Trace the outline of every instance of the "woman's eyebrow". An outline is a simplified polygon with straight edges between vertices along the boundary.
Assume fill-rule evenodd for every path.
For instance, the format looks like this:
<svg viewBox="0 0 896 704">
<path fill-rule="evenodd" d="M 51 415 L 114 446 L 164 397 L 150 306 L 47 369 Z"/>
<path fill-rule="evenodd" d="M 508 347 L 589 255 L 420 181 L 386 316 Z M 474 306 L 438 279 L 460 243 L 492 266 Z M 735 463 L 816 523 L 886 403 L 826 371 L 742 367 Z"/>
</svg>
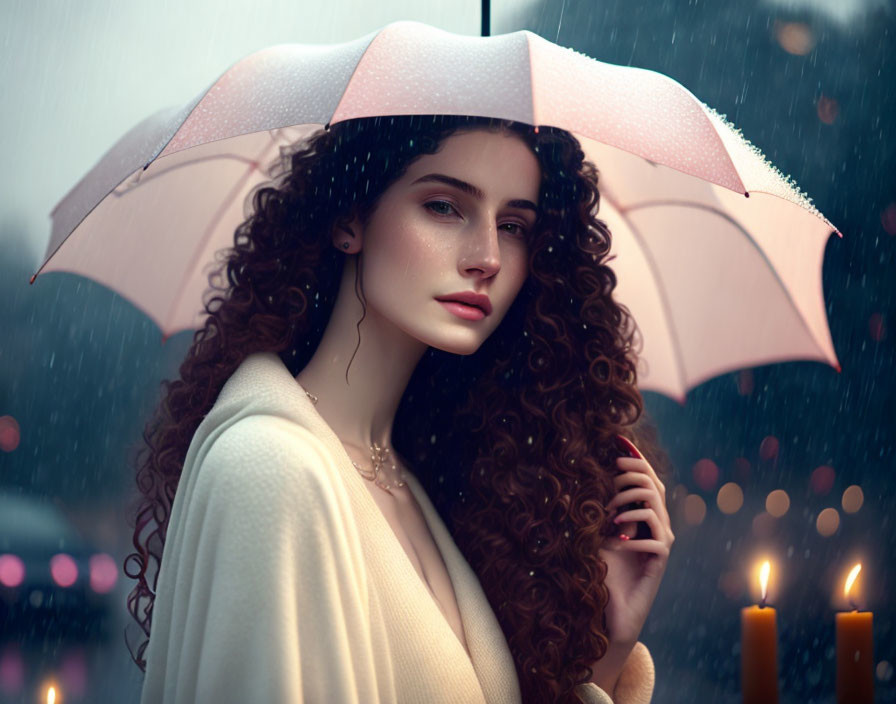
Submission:
<svg viewBox="0 0 896 704">
<path fill-rule="evenodd" d="M 421 177 L 412 183 L 411 185 L 423 182 L 440 182 L 454 187 L 464 192 L 478 200 L 482 200 L 484 197 L 483 191 L 475 186 L 462 180 L 444 174 L 436 173 L 432 173 Z M 517 199 L 508 201 L 508 205 L 512 207 L 531 210 L 537 214 L 539 209 L 534 202 L 524 199 Z"/>
</svg>

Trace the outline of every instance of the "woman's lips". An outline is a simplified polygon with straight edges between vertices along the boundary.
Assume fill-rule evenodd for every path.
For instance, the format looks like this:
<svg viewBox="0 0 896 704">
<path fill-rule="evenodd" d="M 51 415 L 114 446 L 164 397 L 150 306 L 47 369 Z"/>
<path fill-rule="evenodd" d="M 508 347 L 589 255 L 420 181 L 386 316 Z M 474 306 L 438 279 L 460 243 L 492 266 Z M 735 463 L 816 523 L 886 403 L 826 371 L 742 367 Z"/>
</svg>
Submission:
<svg viewBox="0 0 896 704">
<path fill-rule="evenodd" d="M 467 320 L 479 320 L 485 318 L 485 313 L 480 309 L 474 306 L 469 305 L 453 301 L 437 301 L 450 312 L 458 317 Z"/>
</svg>

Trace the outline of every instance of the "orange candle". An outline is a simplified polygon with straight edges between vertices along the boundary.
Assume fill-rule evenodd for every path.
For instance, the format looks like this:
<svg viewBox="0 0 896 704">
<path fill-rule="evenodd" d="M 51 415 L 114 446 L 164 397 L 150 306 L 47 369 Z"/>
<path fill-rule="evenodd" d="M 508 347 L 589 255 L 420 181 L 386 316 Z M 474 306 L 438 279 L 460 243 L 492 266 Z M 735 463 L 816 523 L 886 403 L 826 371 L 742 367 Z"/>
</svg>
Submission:
<svg viewBox="0 0 896 704">
<path fill-rule="evenodd" d="M 745 704 L 778 704 L 777 639 L 775 609 L 766 605 L 768 579 L 771 565 L 766 560 L 761 567 L 760 580 L 762 594 L 760 604 L 742 609 L 741 614 L 742 639 L 741 644 L 741 678 L 742 700 Z"/>
<path fill-rule="evenodd" d="M 836 690 L 838 704 L 873 704 L 873 641 L 872 630 L 873 614 L 869 611 L 859 611 L 849 594 L 851 588 L 861 568 L 859 563 L 852 570 L 847 578 L 844 593 L 854 610 L 850 612 L 838 612 L 835 617 L 837 654 Z"/>
</svg>

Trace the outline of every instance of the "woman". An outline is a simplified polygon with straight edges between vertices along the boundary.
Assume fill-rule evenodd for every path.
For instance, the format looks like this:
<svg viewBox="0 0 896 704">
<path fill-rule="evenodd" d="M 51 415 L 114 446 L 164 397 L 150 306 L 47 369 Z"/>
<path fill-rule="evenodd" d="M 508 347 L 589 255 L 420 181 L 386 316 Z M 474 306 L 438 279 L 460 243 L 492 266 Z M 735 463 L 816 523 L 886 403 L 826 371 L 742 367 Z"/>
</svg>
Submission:
<svg viewBox="0 0 896 704">
<path fill-rule="evenodd" d="M 471 702 L 649 702 L 653 684 L 652 660 L 638 638 L 657 591 L 673 540 L 661 482 L 649 462 L 622 438 L 644 410 L 636 386 L 631 317 L 611 298 L 616 279 L 605 263 L 611 240 L 605 224 L 596 218 L 598 174 L 568 132 L 498 120 L 457 116 L 407 116 L 353 120 L 337 124 L 283 154 L 283 173 L 253 194 L 253 213 L 238 229 L 226 265 L 229 286 L 206 304 L 208 315 L 145 437 L 151 451 L 136 473 L 143 500 L 137 512 L 129 609 L 148 637 L 134 658 L 147 671 L 142 701 Z M 147 570 L 165 546 L 153 595 Z"/>
</svg>

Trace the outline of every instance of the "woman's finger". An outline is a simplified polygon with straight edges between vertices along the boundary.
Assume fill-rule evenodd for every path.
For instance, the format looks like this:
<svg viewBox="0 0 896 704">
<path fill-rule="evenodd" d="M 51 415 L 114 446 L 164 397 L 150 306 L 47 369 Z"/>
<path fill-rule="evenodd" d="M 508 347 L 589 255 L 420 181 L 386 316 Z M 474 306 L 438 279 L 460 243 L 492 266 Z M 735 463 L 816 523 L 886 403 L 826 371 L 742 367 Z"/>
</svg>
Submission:
<svg viewBox="0 0 896 704">
<path fill-rule="evenodd" d="M 650 539 L 624 540 L 614 537 L 608 537 L 604 542 L 602 549 L 607 549 L 611 550 L 643 552 L 660 555 L 664 558 L 668 558 L 670 553 L 670 548 L 664 543 L 658 540 Z"/>
<path fill-rule="evenodd" d="M 627 473 L 620 476 L 629 484 L 635 481 L 641 482 L 642 486 L 632 488 L 628 487 L 618 493 L 607 505 L 608 512 L 617 506 L 623 505 L 637 501 L 642 501 L 658 516 L 661 523 L 671 533 L 671 520 L 663 498 L 659 496 L 649 479 L 643 474 Z M 644 487 L 643 483 L 649 483 L 650 487 Z"/>
<path fill-rule="evenodd" d="M 627 451 L 633 457 L 619 459 L 635 459 L 642 460 L 647 464 L 644 470 L 655 482 L 660 495 L 665 499 L 665 486 L 659 479 L 652 467 L 638 448 L 634 444 L 631 440 L 622 435 L 616 435 L 617 441 L 620 447 Z"/>
<path fill-rule="evenodd" d="M 614 497 L 606 506 L 607 511 L 612 511 L 618 506 L 623 505 L 637 501 L 646 501 L 650 504 L 655 503 L 656 497 L 656 491 L 652 488 L 642 488 L 630 488 L 619 492 Z M 656 510 L 657 506 L 651 506 Z"/>
<path fill-rule="evenodd" d="M 629 470 L 624 472 L 616 477 L 615 480 L 624 477 L 632 481 L 636 482 L 638 486 L 649 486 L 654 488 L 657 492 L 659 500 L 658 504 L 654 506 L 663 521 L 671 530 L 671 521 L 666 507 L 665 488 L 648 463 L 644 460 L 640 460 L 632 458 L 619 458 L 620 469 L 625 469 L 621 466 L 623 462 L 633 462 L 638 464 L 632 465 Z M 621 489 L 626 485 L 617 482 L 616 486 Z M 642 478 L 635 481 L 636 475 Z"/>
<path fill-rule="evenodd" d="M 633 486 L 646 488 L 656 492 L 656 488 L 652 480 L 644 472 L 624 471 L 612 478 L 618 491 Z"/>
<path fill-rule="evenodd" d="M 652 538 L 663 541 L 666 534 L 666 527 L 662 525 L 658 515 L 653 509 L 645 508 L 643 509 L 636 509 L 622 512 L 613 519 L 616 524 L 641 521 L 645 522 L 651 530 Z"/>
<path fill-rule="evenodd" d="M 624 471 L 632 471 L 641 472 L 650 479 L 661 496 L 665 496 L 666 490 L 664 485 L 646 459 L 642 459 L 629 457 L 619 457 L 616 464 Z"/>
</svg>

